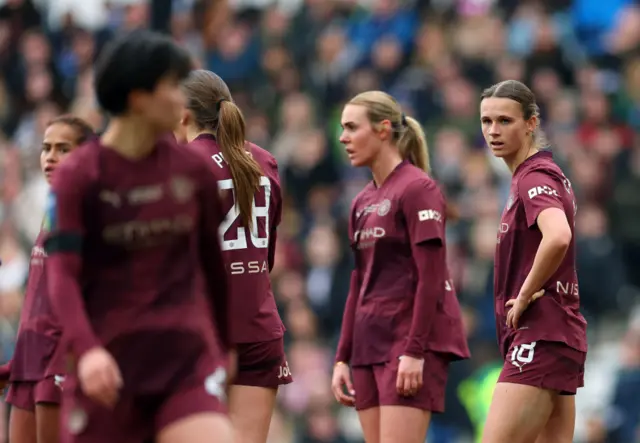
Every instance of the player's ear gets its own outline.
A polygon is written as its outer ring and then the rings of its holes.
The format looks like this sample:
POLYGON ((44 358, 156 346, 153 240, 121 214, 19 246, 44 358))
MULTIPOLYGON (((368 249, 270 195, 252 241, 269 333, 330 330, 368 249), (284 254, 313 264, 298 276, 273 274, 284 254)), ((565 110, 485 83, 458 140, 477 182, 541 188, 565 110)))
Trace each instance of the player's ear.
POLYGON ((132 113, 136 114, 143 113, 147 106, 148 98, 149 94, 143 91, 136 90, 129 93, 129 109, 132 113))
POLYGON ((189 126, 193 121, 193 116, 191 111, 187 109, 183 109, 181 116, 180 123, 181 126, 189 126))

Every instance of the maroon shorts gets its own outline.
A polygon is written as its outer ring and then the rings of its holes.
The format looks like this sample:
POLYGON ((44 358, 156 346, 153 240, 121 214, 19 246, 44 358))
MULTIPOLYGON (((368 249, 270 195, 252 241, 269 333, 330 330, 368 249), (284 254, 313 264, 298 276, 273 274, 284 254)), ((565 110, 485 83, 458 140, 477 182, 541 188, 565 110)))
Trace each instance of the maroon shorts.
POLYGON ((556 391, 563 395, 575 395, 579 387, 584 387, 584 372, 586 357, 586 353, 576 350, 561 342, 540 341, 515 345, 515 341, 510 346, 498 382, 521 384, 556 391))
POLYGON ((61 384, 63 379, 59 376, 50 376, 38 382, 12 382, 9 387, 7 394, 6 401, 13 406, 28 411, 35 411, 35 406, 42 403, 59 405, 61 402, 62 386, 61 384))
POLYGON ((209 412, 227 414, 225 393, 226 383, 226 370, 221 366, 205 377, 195 377, 163 393, 153 394, 128 394, 125 387, 114 409, 108 409, 95 403, 83 394, 76 379, 71 376, 65 386, 61 417, 62 429, 61 443, 139 443, 153 440, 160 431, 176 421, 198 413, 209 412))
POLYGON ((434 353, 426 353, 423 370, 423 385, 415 396, 407 397, 398 394, 396 385, 399 362, 397 358, 386 363, 367 366, 351 367, 352 379, 355 392, 355 407, 358 411, 380 406, 405 406, 438 413, 444 412, 445 400, 445 390, 450 360, 444 356, 434 353))
POLYGON ((293 381, 292 376, 287 360, 284 349, 284 341, 282 337, 271 341, 238 344, 237 348, 238 358, 238 372, 233 384, 238 385, 260 387, 277 389, 281 385, 289 384, 293 381))

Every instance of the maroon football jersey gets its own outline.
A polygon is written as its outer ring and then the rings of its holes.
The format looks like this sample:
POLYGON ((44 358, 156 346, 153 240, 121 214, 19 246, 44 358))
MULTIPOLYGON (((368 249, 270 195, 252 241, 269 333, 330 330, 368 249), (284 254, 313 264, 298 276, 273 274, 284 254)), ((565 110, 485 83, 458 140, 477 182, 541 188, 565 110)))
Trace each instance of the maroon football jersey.
POLYGON ((269 274, 273 266, 275 251, 277 228, 281 220, 282 204, 281 190, 277 163, 274 157, 263 149, 248 142, 247 149, 260 166, 264 174, 261 178, 259 190, 254 197, 252 209, 252 231, 243 225, 236 204, 230 170, 213 135, 203 133, 188 145, 205 160, 217 181, 222 197, 222 206, 225 217, 220 227, 220 240, 229 279, 232 319, 232 334, 236 343, 247 343, 273 340, 282 337, 284 333, 284 327, 279 315, 273 293, 269 274))
POLYGON ((389 176, 379 189, 372 181, 355 199, 352 206, 350 222, 350 239, 356 262, 344 317, 340 343, 338 347, 337 360, 346 361, 355 366, 386 362, 403 354, 421 358, 427 351, 445 353, 453 359, 467 358, 469 353, 463 329, 459 304, 446 266, 445 209, 444 198, 434 181, 420 169, 404 161, 389 176))
MULTIPOLYGON (((542 237, 536 223, 538 215, 547 208, 556 208, 564 210, 573 235, 577 208, 570 182, 555 163, 550 152, 542 151, 528 158, 514 171, 509 198, 501 218, 496 249, 494 283, 496 320, 499 343, 504 357, 516 331, 507 328, 505 303, 510 299, 516 298, 531 268, 542 237)), ((576 264, 575 234, 564 258, 555 274, 544 284, 545 296, 532 303, 521 317, 517 334, 518 340, 525 343, 541 340, 561 342, 577 350, 587 352, 586 321, 579 311, 580 307, 576 264)))
POLYGON ((32 249, 26 292, 20 318, 20 324, 14 354, 10 365, 11 369, 10 381, 40 381, 49 373, 61 374, 64 370, 63 362, 52 362, 61 334, 61 329, 56 319, 47 294, 46 265, 46 254, 43 246, 45 234, 44 230, 39 235, 32 249))
POLYGON ((218 226, 222 220, 217 184, 199 158, 176 144, 175 140, 167 137, 159 140, 153 152, 143 159, 132 161, 95 141, 84 148, 73 152, 59 168, 54 179, 46 224, 51 230, 45 244, 49 262, 48 286, 56 313, 64 329, 64 338, 76 356, 97 345, 105 346, 117 361, 123 375, 124 389, 137 393, 160 392, 181 378, 192 376, 194 366, 204 358, 224 363, 220 348, 229 346, 226 278, 218 238, 218 226))

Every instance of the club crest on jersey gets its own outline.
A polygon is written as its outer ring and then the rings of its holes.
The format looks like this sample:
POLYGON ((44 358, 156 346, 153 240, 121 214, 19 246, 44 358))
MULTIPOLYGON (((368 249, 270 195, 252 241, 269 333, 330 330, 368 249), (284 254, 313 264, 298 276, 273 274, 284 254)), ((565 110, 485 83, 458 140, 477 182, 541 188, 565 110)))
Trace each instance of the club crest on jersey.
POLYGON ((54 193, 50 192, 48 195, 46 203, 45 212, 41 227, 43 231, 49 232, 55 229, 57 220, 57 199, 54 193))
POLYGON ((386 199, 384 199, 379 205, 377 211, 378 216, 384 216, 388 214, 391 208, 391 204, 390 200, 386 199))
POLYGON ((183 203, 187 202, 192 198, 194 191, 194 186, 193 182, 189 179, 181 176, 176 176, 171 179, 170 186, 173 196, 178 202, 183 203))

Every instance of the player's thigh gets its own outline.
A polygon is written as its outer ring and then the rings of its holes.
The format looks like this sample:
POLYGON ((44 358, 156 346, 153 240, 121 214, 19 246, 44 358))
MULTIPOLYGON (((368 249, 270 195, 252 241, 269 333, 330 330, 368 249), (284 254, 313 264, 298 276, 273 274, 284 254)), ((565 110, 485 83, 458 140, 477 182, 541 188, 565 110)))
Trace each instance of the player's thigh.
POLYGON ((575 395, 557 395, 552 413, 544 428, 535 443, 572 443, 574 434, 576 413, 575 406, 575 395))
POLYGON ((203 412, 190 415, 173 422, 161 430, 156 436, 156 443, 233 443, 233 435, 232 426, 227 416, 223 414, 211 412, 203 412))
POLYGON ((265 443, 267 439, 272 416, 275 407, 277 390, 272 388, 267 388, 251 386, 233 385, 230 388, 228 405, 230 418, 234 428, 235 438, 236 442, 249 443, 265 443))
POLYGON ((361 425, 364 437, 365 443, 380 443, 380 432, 381 428, 380 415, 380 407, 375 406, 357 411, 359 420, 361 425))
POLYGON ((36 420, 34 412, 12 405, 10 414, 9 425, 9 441, 12 443, 37 443, 36 424, 36 420))
POLYGON ((34 396, 36 405, 35 407, 36 417, 36 430, 38 443, 57 443, 59 440, 59 434, 60 430, 59 423, 60 419, 61 385, 55 377, 47 377, 36 384, 34 396))
POLYGON ((495 388, 487 419, 485 424, 482 443, 534 443, 550 417, 554 404, 554 400, 557 394, 548 390, 522 384, 499 382, 495 388))
POLYGON ((11 405, 11 409, 9 419, 9 438, 11 442, 20 443, 36 443, 37 439, 36 430, 35 407, 34 395, 35 387, 35 383, 27 382, 14 382, 9 387, 6 400, 11 405))
POLYGON ((36 417, 36 423, 37 443, 58 443, 60 439, 60 408, 59 404, 49 403, 37 403, 35 415, 36 417))
POLYGON ((280 386, 291 383, 293 380, 284 349, 284 341, 282 337, 277 339, 261 342, 239 344, 237 348, 238 358, 238 372, 235 379, 232 381, 233 385, 249 386, 276 389, 280 386))
POLYGON ((351 367, 352 381, 355 393, 355 406, 365 439, 366 443, 379 443, 380 439, 380 434, 379 393, 373 366, 365 366, 361 367, 351 367))
POLYGON ((398 442, 409 443, 423 443, 425 442, 432 412, 414 407, 400 406, 380 406, 380 443, 394 443, 398 442))

